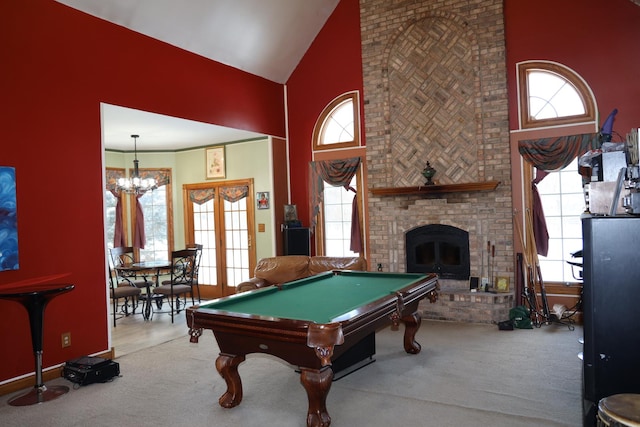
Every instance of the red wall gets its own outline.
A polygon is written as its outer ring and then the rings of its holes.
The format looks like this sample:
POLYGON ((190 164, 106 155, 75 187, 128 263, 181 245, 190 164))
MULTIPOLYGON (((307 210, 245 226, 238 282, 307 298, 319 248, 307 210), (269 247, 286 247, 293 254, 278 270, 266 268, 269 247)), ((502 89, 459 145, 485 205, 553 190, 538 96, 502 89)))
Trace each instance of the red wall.
POLYGON ((640 126, 640 56, 637 51, 640 44, 640 7, 627 0, 539 0, 533 1, 505 0, 505 15, 510 114, 510 129, 517 129, 516 63, 525 60, 550 60, 566 65, 582 76, 594 92, 600 116, 599 122, 600 126, 612 110, 618 108, 619 112, 614 123, 614 130, 624 138, 631 128, 640 126))
MULTIPOLYGON (((309 199, 308 164, 311 159, 312 134, 316 120, 324 108, 335 98, 343 93, 356 90, 360 92, 361 100, 361 117, 364 118, 363 107, 364 103, 360 33, 359 0, 341 0, 323 28, 287 82, 287 94, 288 124, 290 152, 291 202, 297 205, 298 215, 305 226, 309 226, 309 199)), ((364 145, 364 120, 362 119, 360 132, 364 145)))
MULTIPOLYGON (((63 280, 76 284, 76 289, 49 304, 46 316, 44 355, 45 367, 79 356, 107 349, 106 290, 104 280, 105 261, 102 198, 102 156, 99 102, 105 102, 180 117, 285 137, 283 86, 219 64, 81 13, 50 0, 0 1, 0 32, 2 63, 0 70, 0 165, 16 167, 20 270, 0 272, 0 289, 14 282, 52 274, 69 274, 63 280), (69 330, 72 334, 72 348, 61 350, 60 334, 69 330)), ((613 129, 623 135, 632 127, 640 127, 640 86, 637 79, 640 58, 636 53, 640 40, 640 8, 627 0, 539 0, 532 2, 505 0, 508 75, 511 129, 516 128, 515 62, 540 58, 560 62, 578 72, 594 90, 602 120, 616 107, 620 110, 613 129)), ((346 91, 359 90, 364 105, 358 0, 342 0, 287 83, 292 203, 297 204, 301 220, 308 224, 308 163, 311 159, 311 137, 316 118, 329 102, 346 91)), ((26 313, 15 303, 0 300, 0 312, 5 320, 0 323, 0 382, 34 370, 26 313)), ((361 134, 364 140, 364 123, 361 119, 361 134)))
MULTIPOLYGON (((45 316, 44 365, 50 366, 78 356, 107 350, 108 319, 106 312, 105 257, 103 206, 101 127, 99 102, 104 102, 283 137, 285 133, 283 86, 203 58, 82 13, 50 0, 0 1, 0 36, 1 44, 0 90, 2 101, 0 108, 0 165, 16 168, 20 270, 0 272, 0 288, 8 288, 15 282, 52 274, 69 274, 63 280, 77 285, 75 290, 51 301, 45 316), (61 332, 71 332, 73 346, 62 350, 60 342, 61 332)), ((31 372, 34 366, 26 312, 17 303, 0 300, 0 343, 0 382, 31 372)))

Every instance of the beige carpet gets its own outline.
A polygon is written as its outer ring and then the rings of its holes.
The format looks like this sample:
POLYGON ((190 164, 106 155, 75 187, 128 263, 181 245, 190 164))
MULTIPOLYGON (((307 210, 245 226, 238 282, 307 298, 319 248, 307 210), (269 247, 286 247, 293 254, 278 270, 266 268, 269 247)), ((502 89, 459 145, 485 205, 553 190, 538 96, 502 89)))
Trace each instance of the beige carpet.
MULTIPOLYGON (((571 331, 564 327, 551 325, 532 330, 499 331, 496 326, 445 322, 424 321, 416 338, 422 345, 422 353, 408 356, 402 348, 402 331, 383 330, 378 333, 376 362, 332 384, 327 403, 333 427, 448 426, 527 427, 581 425, 581 363, 579 359, 581 328, 571 331)), ((265 355, 251 355, 239 367, 245 396, 241 405, 232 409, 222 409, 216 401, 227 388, 213 365, 218 352, 212 333, 208 331, 198 344, 190 344, 187 337, 119 357, 121 377, 109 383, 81 387, 56 400, 31 407, 9 407, 6 395, 0 403, 0 426, 167 426, 180 425, 225 427, 304 426, 307 408, 306 394, 295 371, 283 362, 265 355)), ((71 384, 62 378, 49 384, 71 384)))

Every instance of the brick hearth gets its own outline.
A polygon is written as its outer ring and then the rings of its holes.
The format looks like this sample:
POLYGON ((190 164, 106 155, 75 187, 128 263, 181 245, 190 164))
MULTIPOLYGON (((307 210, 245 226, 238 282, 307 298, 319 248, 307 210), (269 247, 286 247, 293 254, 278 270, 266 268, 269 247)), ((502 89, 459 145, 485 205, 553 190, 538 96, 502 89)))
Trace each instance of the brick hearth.
POLYGON ((468 282, 457 281, 440 281, 439 302, 432 304, 427 300, 422 302, 419 307, 422 317, 430 319, 456 321, 461 321, 477 323, 496 323, 509 319, 509 311, 514 305, 514 292, 505 293, 471 292, 468 286, 468 282))

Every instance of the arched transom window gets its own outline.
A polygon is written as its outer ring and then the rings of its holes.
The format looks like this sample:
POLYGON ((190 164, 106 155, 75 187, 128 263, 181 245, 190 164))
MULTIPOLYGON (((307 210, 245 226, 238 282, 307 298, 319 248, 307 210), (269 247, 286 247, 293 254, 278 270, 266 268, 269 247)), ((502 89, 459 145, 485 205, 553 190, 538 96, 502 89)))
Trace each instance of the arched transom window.
POLYGON ((547 62, 527 62, 518 64, 518 74, 520 97, 520 109, 521 127, 525 129, 592 121, 596 119, 595 107, 593 103, 589 88, 581 78, 570 70, 558 64, 547 62))
POLYGON ((359 145, 358 96, 358 92, 349 92, 338 97, 331 102, 323 111, 319 117, 314 128, 313 141, 313 150, 322 150, 349 147, 356 147, 359 145))

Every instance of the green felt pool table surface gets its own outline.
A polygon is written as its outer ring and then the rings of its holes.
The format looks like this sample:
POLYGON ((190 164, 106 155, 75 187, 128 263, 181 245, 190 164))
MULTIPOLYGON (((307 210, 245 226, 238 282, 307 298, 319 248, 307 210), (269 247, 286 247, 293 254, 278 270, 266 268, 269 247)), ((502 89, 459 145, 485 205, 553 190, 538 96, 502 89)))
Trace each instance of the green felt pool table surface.
POLYGON ((310 321, 317 323, 329 323, 353 310, 388 296, 393 296, 397 292, 426 277, 422 274, 410 273, 388 273, 349 271, 329 272, 287 283, 279 287, 272 287, 236 295, 232 297, 201 305, 199 309, 208 309, 259 316, 310 321))

